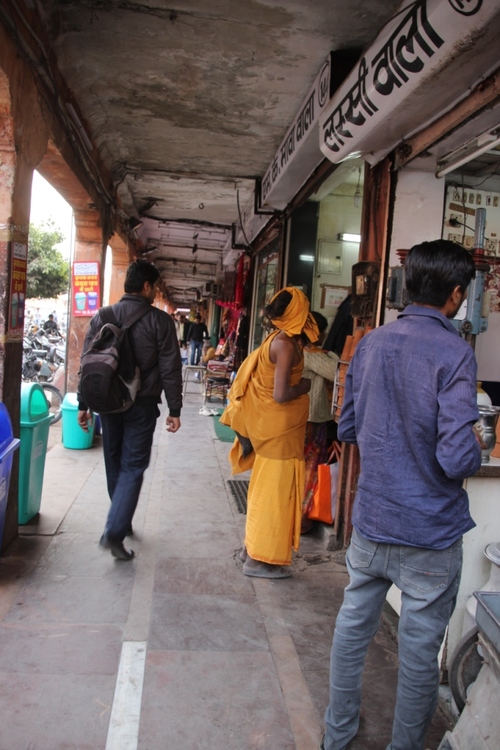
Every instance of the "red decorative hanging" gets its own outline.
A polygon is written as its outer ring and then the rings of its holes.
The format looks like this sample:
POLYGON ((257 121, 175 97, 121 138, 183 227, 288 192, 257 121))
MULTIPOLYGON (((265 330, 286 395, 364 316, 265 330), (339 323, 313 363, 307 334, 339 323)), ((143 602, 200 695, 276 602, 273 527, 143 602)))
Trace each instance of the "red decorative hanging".
POLYGON ((236 279, 235 288, 235 301, 237 308, 242 308, 244 303, 244 277, 245 273, 244 264, 244 254, 242 253, 239 260, 236 279))
POLYGON ((237 310, 242 309, 244 302, 244 280, 245 276, 244 259, 243 252, 239 260, 237 272, 226 272, 222 293, 219 299, 216 300, 216 304, 222 307, 237 310))

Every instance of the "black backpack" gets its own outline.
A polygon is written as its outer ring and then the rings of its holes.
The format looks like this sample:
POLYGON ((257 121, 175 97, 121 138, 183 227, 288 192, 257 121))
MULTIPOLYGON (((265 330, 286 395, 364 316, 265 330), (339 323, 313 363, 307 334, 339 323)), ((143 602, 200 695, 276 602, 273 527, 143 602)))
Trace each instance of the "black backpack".
POLYGON ((129 334, 130 327, 152 309, 149 305, 141 305, 139 309, 119 324, 111 306, 100 308, 99 313, 103 325, 92 341, 88 349, 82 354, 80 367, 79 398, 90 410, 99 413, 114 413, 126 411, 133 405, 140 386, 140 372, 135 359, 129 334))

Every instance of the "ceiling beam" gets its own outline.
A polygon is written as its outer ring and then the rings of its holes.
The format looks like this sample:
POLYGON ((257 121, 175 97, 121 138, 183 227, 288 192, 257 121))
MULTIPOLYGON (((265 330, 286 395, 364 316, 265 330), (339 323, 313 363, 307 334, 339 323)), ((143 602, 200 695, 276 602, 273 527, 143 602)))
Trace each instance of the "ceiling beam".
POLYGON ((426 127, 399 145, 396 149, 396 160, 395 167, 400 168, 441 139, 448 135, 482 109, 496 100, 500 95, 500 70, 476 86, 469 94, 450 110, 426 127))

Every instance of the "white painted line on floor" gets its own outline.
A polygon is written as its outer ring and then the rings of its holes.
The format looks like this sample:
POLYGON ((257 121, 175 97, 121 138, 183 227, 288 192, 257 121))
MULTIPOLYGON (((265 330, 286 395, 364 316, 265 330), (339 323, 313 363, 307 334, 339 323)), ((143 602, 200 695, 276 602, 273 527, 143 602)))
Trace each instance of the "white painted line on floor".
POLYGON ((106 745, 106 750, 137 750, 146 654, 146 642, 123 642, 118 673, 106 745))

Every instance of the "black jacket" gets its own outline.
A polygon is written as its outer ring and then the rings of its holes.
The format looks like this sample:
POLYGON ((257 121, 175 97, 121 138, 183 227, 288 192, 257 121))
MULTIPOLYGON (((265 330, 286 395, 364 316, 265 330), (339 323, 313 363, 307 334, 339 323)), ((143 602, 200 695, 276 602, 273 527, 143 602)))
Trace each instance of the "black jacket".
POLYGON ((192 322, 190 326, 185 340, 190 341, 201 342, 205 339, 208 339, 209 337, 208 331, 205 323, 192 322))
POLYGON ((353 318, 351 315, 352 299, 352 295, 349 294, 341 304, 338 309, 337 313, 327 337, 323 345, 323 349, 327 351, 332 351, 340 357, 342 353, 347 336, 352 335, 353 329, 353 318))
MULTIPOLYGON (((148 305, 150 311, 137 321, 129 331, 137 364, 141 372, 141 385, 137 398, 154 396, 159 403, 163 390, 168 404, 170 416, 179 417, 182 406, 182 368, 179 346, 175 326, 171 316, 150 304, 141 294, 124 294, 120 300, 112 306, 115 316, 120 323, 134 312, 138 305, 148 305)), ((83 351, 87 350, 91 342, 102 326, 98 311, 92 319, 84 343, 83 351)), ((85 408, 81 401, 80 408, 85 408)))

